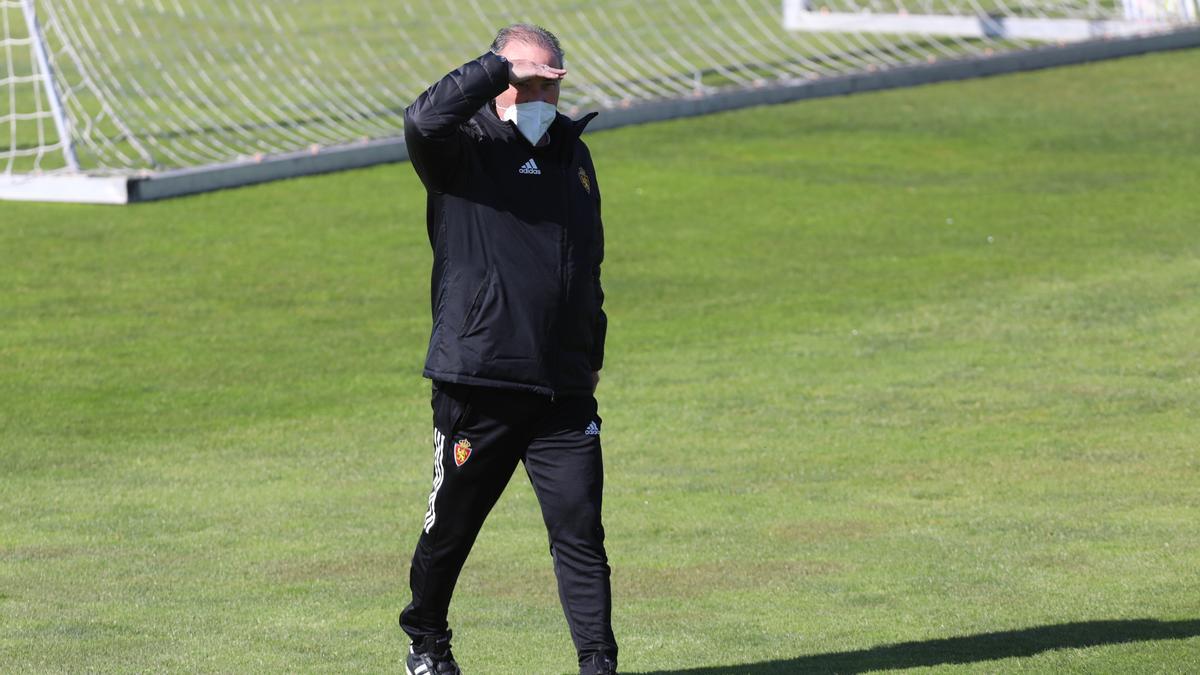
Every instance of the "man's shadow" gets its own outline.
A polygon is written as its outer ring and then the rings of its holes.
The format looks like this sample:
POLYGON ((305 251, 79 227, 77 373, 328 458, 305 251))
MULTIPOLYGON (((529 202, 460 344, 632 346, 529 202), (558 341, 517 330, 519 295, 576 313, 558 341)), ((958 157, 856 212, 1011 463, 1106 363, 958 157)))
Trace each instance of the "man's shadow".
POLYGON ((1143 641, 1187 639, 1200 636, 1200 620, 1164 621, 1148 619, 1077 622, 949 638, 891 644, 856 651, 810 655, 787 659, 747 664, 706 667, 682 670, 654 671, 643 675, 793 675, 805 673, 852 673, 980 662, 1015 657, 1026 657, 1050 650, 1083 648, 1143 641))

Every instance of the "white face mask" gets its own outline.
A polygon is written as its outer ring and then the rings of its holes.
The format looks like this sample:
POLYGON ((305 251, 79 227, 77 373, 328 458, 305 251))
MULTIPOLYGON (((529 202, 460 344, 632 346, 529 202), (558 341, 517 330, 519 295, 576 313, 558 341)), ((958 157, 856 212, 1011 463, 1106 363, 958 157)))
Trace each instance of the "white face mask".
POLYGON ((555 105, 542 101, 536 101, 516 104, 506 108, 499 106, 503 110, 501 120, 514 122, 518 130, 531 144, 536 145, 549 128, 555 119, 557 110, 555 105))

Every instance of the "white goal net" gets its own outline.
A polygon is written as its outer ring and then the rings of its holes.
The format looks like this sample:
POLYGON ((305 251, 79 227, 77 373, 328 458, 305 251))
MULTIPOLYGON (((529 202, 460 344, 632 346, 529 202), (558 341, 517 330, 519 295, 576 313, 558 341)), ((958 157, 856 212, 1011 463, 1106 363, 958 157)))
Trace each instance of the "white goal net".
POLYGON ((78 186, 93 180, 156 177, 273 164, 276 173, 242 173, 235 183, 285 175, 309 158, 342 157, 346 166, 402 157, 402 111, 432 80, 486 48, 498 27, 518 20, 546 25, 563 39, 570 73, 561 106, 569 115, 592 109, 624 111, 780 87, 797 87, 826 79, 952 60, 975 58, 1092 38, 1195 30, 1198 0, 629 0, 568 3, 533 0, 522 3, 476 0, 448 3, 375 0, 0 0, 0 197, 106 201, 107 197, 74 194, 78 186))

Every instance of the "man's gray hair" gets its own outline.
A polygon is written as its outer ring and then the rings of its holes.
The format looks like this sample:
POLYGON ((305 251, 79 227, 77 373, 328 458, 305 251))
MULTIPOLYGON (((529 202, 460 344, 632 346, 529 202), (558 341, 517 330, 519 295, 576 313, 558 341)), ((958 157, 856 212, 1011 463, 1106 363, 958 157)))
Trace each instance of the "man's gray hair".
POLYGON ((560 67, 564 64, 564 52, 557 37, 547 29, 533 24, 523 23, 515 23, 499 30, 489 50, 494 53, 499 53, 512 41, 522 42, 545 49, 554 54, 560 67))

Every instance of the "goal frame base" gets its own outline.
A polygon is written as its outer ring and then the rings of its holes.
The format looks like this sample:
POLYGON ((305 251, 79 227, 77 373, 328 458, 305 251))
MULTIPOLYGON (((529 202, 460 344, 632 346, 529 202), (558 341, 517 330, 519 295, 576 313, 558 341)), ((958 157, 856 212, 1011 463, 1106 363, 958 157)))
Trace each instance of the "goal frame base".
POLYGON ((388 138, 342 146, 316 147, 309 150, 199 167, 131 175, 95 175, 60 172, 0 175, 0 200, 83 203, 119 205, 157 200, 284 179, 404 161, 408 158, 407 148, 401 138, 388 138))

